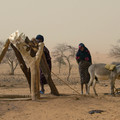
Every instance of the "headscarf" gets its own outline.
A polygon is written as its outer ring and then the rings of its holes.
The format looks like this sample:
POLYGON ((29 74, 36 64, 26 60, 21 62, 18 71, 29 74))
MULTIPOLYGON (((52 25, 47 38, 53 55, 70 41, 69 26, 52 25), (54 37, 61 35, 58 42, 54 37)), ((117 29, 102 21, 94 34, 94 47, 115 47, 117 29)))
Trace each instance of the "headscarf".
POLYGON ((83 43, 81 43, 80 42, 78 51, 76 55, 76 59, 78 63, 81 61, 87 61, 91 63, 92 63, 91 56, 89 51, 83 43), (82 51, 81 52, 80 47, 84 47, 84 50, 82 51))
POLYGON ((44 37, 42 35, 38 35, 37 34, 36 39, 39 44, 40 40, 39 42, 40 39, 43 43, 44 40, 44 37))

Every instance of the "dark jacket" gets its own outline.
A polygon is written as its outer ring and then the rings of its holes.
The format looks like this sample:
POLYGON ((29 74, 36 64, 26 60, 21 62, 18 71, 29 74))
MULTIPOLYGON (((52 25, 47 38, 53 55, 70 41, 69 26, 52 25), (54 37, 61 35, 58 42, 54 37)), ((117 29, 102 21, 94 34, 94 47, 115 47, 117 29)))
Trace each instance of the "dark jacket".
POLYGON ((78 63, 81 61, 87 61, 91 63, 92 63, 91 56, 89 51, 85 46, 83 51, 82 52, 79 48, 76 54, 76 59, 78 63))

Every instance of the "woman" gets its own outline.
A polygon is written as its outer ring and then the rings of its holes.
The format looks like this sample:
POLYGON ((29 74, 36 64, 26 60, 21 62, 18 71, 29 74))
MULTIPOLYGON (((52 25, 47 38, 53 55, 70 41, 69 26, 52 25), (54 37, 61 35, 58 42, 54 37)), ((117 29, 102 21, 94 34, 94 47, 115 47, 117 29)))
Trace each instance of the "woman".
POLYGON ((76 58, 77 62, 79 66, 80 79, 81 81, 80 80, 81 84, 81 94, 83 94, 83 86, 85 83, 86 88, 86 92, 87 94, 87 89, 88 89, 87 85, 90 79, 90 76, 88 72, 88 68, 92 63, 91 56, 89 51, 83 43, 80 43, 79 46, 78 53, 77 51, 76 58))

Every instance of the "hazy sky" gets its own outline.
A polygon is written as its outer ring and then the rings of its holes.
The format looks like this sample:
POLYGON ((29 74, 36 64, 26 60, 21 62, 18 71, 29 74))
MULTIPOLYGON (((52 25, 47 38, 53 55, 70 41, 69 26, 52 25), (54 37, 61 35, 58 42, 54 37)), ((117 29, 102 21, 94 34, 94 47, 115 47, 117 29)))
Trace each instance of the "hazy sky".
POLYGON ((62 43, 66 43, 74 46, 77 47, 79 43, 83 42, 89 49, 90 51, 99 52, 107 52, 111 49, 111 45, 115 45, 116 44, 118 39, 120 39, 120 0, 0 0, 0 40, 1 40, 5 41, 11 33, 17 30, 17 28, 20 32, 24 32, 30 39, 38 34, 42 34, 44 37, 46 46, 51 50, 58 44, 62 43))

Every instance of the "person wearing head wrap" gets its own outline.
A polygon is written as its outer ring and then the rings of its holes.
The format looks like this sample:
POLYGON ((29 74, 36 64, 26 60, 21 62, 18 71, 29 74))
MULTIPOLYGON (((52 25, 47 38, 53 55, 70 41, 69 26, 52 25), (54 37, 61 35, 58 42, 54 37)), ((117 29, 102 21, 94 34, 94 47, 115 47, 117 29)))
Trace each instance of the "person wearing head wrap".
POLYGON ((91 56, 89 51, 88 48, 87 49, 83 43, 81 43, 80 42, 78 51, 76 55, 76 59, 78 63, 81 61, 87 61, 91 63, 92 63, 91 56))
MULTIPOLYGON (((50 53, 47 47, 45 46, 44 45, 43 51, 45 55, 46 59, 47 62, 50 70, 51 71, 52 66, 51 62, 51 58, 50 53)), ((41 89, 40 93, 43 94, 44 94, 45 90, 44 87, 45 83, 46 85, 47 83, 46 79, 41 69, 40 70, 40 79, 41 89)), ((36 41, 39 42, 37 43, 44 42, 44 37, 41 35, 37 35, 36 37, 36 41)))
POLYGON ((90 76, 88 72, 88 68, 92 63, 91 55, 87 47, 82 43, 80 43, 79 46, 78 50, 76 54, 76 60, 79 66, 80 81, 81 83, 81 94, 83 94, 83 87, 84 83, 86 87, 86 94, 88 92, 88 88, 87 85, 90 79, 90 76))
POLYGON ((44 37, 42 35, 38 35, 37 34, 36 39, 38 43, 40 42, 44 42, 44 37))

